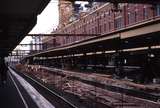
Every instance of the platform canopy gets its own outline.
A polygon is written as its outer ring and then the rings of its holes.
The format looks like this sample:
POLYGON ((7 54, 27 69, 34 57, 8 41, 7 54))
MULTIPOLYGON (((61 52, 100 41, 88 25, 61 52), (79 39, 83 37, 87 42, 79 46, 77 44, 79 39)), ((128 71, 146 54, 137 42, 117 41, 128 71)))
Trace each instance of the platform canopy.
POLYGON ((40 14, 49 2, 51 0, 1 0, 0 3, 0 56, 7 56, 20 42, 26 35, 32 29, 36 23, 37 19, 37 15, 40 14))

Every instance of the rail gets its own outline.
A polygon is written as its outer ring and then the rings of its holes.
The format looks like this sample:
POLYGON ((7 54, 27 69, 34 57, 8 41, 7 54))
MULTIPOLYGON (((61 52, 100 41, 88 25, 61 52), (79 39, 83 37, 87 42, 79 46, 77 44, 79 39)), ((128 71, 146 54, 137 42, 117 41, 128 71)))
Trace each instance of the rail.
MULTIPOLYGON (((67 105, 65 108, 79 108, 58 94, 45 86, 39 82, 29 76, 23 73, 21 73, 22 75, 21 76, 23 75, 23 77, 24 77, 30 80, 31 82, 34 82, 37 85, 44 89, 50 93, 55 96, 55 100, 57 100, 57 99, 60 100, 60 102, 62 102, 67 105), (67 107, 67 106, 69 106, 67 107)), ((13 67, 9 67, 16 72, 18 71, 13 67)))

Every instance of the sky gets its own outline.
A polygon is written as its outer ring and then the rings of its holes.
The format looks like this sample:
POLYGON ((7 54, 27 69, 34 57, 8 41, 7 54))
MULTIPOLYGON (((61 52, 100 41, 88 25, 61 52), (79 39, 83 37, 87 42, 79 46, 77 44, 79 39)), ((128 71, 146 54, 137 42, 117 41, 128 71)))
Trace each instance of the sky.
MULTIPOLYGON (((58 4, 58 0, 51 0, 50 2, 40 15, 38 15, 37 23, 34 28, 30 31, 30 34, 37 34, 44 33, 48 33, 48 34, 52 32, 52 30, 58 26, 59 19, 58 4)), ((25 37, 21 42, 21 44, 29 44, 31 42, 32 38, 30 37, 25 37)), ((27 46, 19 46, 15 48, 18 49, 27 49, 28 51, 29 47, 27 46)), ((83 6, 86 3, 85 1, 83 5, 83 3, 84 2, 80 2, 78 3, 82 3, 83 6)))
POLYGON ((48 5, 44 10, 38 17, 37 25, 34 27, 30 33, 50 33, 53 29, 54 28, 58 25, 58 0, 51 0, 51 1, 48 5))
MULTIPOLYGON (((38 15, 37 23, 34 28, 29 32, 33 34, 44 33, 49 33, 54 29, 52 28, 56 28, 58 24, 58 17, 59 19, 58 14, 58 0, 51 0, 51 1, 40 15, 38 15)), ((25 37, 22 41, 21 43, 26 44, 30 43, 31 39, 31 37, 25 37)), ((20 46, 19 46, 18 49, 22 47, 20 46)), ((24 49, 24 46, 23 47, 24 49)))

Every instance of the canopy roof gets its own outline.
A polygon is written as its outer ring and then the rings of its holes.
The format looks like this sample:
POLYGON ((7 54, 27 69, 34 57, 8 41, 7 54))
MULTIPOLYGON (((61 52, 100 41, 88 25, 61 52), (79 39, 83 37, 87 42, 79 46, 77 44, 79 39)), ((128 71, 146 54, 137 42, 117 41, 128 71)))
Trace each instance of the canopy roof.
POLYGON ((1 0, 0 3, 0 56, 7 56, 20 42, 26 35, 34 26, 36 23, 37 19, 37 15, 41 13, 42 11, 46 6, 49 2, 51 0, 1 0))

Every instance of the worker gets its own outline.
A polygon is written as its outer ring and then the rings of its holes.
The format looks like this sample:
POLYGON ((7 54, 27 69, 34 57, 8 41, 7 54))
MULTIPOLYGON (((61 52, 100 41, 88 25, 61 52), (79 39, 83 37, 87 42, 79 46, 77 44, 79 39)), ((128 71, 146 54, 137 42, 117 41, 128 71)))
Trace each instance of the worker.
POLYGON ((5 63, 4 57, 0 57, 0 67, 1 81, 2 85, 4 85, 6 83, 7 79, 7 74, 8 68, 5 63))

